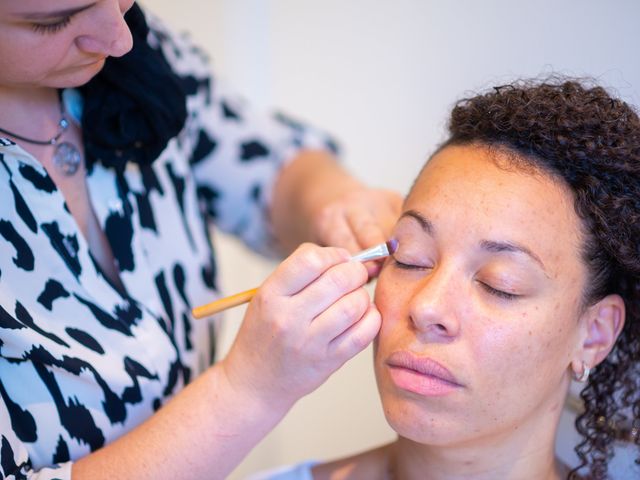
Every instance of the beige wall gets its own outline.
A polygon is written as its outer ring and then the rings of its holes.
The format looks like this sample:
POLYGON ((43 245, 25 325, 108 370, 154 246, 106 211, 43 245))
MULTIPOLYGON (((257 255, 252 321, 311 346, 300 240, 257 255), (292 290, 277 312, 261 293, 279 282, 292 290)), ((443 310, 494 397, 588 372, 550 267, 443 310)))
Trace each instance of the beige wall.
MULTIPOLYGON (((640 44, 638 0, 539 0, 534 2, 506 0, 461 1, 393 0, 147 0, 142 2, 178 28, 186 28, 212 55, 217 71, 260 106, 277 106, 331 130, 344 142, 346 165, 366 181, 405 191, 427 155, 443 137, 444 117, 456 97, 489 85, 504 83, 516 76, 534 76, 557 70, 567 74, 594 76, 632 103, 640 105, 640 66, 635 49, 640 44)), ((312 457, 321 459, 341 455, 387 441, 393 437, 381 413, 370 365, 369 349, 346 366, 319 390, 299 403, 281 425, 249 456, 231 478, 240 478, 249 471, 312 457)), ((227 292, 250 288, 262 280, 273 266, 256 257, 247 257, 244 248, 225 238, 218 238, 222 283, 227 292)), ((222 350, 231 343, 242 309, 228 315, 222 350)), ((569 451, 563 440, 560 450, 569 451)), ((561 438, 572 436, 568 429, 561 438)))

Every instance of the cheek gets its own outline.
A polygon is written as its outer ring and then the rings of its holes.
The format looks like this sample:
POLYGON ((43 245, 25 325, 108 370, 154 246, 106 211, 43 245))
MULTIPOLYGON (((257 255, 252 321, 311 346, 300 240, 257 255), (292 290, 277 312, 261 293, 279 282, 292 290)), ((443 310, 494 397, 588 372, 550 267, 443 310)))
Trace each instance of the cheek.
POLYGON ((535 307, 529 315, 530 321, 524 322, 526 335, 522 336, 524 354, 531 357, 541 367, 546 367, 547 371, 556 366, 555 370, 562 369, 567 366, 569 357, 573 346, 572 341, 577 330, 578 322, 574 309, 569 306, 567 300, 558 300, 551 303, 548 308, 535 307))
POLYGON ((69 40, 28 31, 27 33, 18 35, 14 38, 6 39, 4 35, 0 36, 0 75, 7 83, 15 81, 36 81, 45 77, 63 63, 66 56, 72 45, 69 40), (34 52, 38 52, 37 57, 34 62, 34 52))
POLYGON ((570 324, 577 321, 567 312, 561 310, 559 302, 546 309, 535 306, 521 311, 501 322, 486 320, 484 327, 480 326, 471 333, 476 340, 471 342, 476 364, 483 366, 492 375, 486 375, 487 382, 494 388, 507 385, 520 385, 525 388, 538 388, 545 384, 555 385, 562 377, 569 363, 573 334, 570 324))
POLYGON ((374 301, 381 315, 381 327, 377 336, 374 342, 374 354, 377 365, 378 351, 384 358, 407 334, 406 327, 408 323, 406 320, 408 315, 407 310, 407 305, 409 301, 407 292, 408 290, 407 286, 392 278, 394 276, 389 274, 388 267, 382 271, 377 281, 375 292, 374 301))
POLYGON ((28 52, 22 49, 12 51, 10 56, 5 57, 1 57, 2 53, 0 51, 0 84, 28 83, 40 79, 47 70, 41 64, 31 61, 24 61, 32 58, 33 52, 28 52))
POLYGON ((393 278, 392 272, 387 271, 389 267, 386 267, 379 277, 376 285, 374 301, 382 317, 382 321, 381 334, 390 329, 402 319, 406 317, 406 310, 409 299, 409 286, 393 278))

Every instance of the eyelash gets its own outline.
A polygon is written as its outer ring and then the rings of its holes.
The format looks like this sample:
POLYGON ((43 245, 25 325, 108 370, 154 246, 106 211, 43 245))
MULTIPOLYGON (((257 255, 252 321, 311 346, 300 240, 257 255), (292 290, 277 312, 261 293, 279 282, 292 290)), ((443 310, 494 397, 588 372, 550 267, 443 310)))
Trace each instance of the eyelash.
POLYGON ((68 16, 55 23, 51 24, 33 24, 32 26, 34 31, 38 33, 45 34, 52 34, 57 32, 63 29, 69 25, 71 21, 72 16, 68 16))
POLYGON ((408 270, 430 270, 432 267, 408 264, 399 261, 394 257, 392 257, 395 264, 398 268, 408 270))
MULTIPOLYGON (((485 283, 479 282, 482 287, 490 294, 505 300, 513 300, 517 299, 520 295, 510 293, 500 290, 496 289, 485 283)), ((409 264, 404 263, 399 261, 394 257, 392 257, 395 265, 398 268, 406 270, 428 270, 432 267, 427 267, 409 264)))
POLYGON ((485 283, 479 282, 482 287, 489 293, 500 298, 507 300, 513 300, 518 299, 519 295, 506 292, 496 289, 485 283))

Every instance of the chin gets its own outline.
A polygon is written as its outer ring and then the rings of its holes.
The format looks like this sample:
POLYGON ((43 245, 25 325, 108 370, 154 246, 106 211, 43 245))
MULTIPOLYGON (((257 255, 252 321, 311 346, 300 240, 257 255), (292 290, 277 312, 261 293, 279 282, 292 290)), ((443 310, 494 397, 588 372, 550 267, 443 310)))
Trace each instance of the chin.
POLYGON ((420 444, 436 446, 443 446, 452 445, 469 439, 477 428, 474 424, 474 420, 469 414, 465 413, 468 409, 458 401, 452 401, 446 398, 424 398, 417 395, 399 390, 390 382, 386 382, 378 376, 378 388, 385 417, 388 424, 399 436, 420 444))
POLYGON ((460 441, 464 431, 467 427, 462 427, 462 422, 437 413, 432 413, 427 410, 409 402, 389 401, 383 401, 383 406, 386 419, 391 428, 401 437, 423 445, 442 446, 450 445, 460 441))

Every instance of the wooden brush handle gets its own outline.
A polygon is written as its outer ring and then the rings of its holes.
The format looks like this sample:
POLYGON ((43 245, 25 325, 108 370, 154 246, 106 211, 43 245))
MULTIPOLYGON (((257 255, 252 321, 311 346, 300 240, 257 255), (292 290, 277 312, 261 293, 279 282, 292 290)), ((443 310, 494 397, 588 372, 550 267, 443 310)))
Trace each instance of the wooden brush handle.
MULTIPOLYGON (((208 304, 196 307, 192 309, 192 315, 197 319, 212 315, 227 309, 250 301, 257 291, 257 287, 250 290, 244 291, 234 295, 217 300, 208 304)), ((387 242, 378 245, 362 251, 352 256, 350 259, 363 262, 383 258, 395 252, 398 246, 398 240, 392 239, 387 242)))
POLYGON ((233 307, 249 302, 258 290, 257 288, 253 288, 212 302, 192 309, 192 315, 197 319, 212 315, 233 307))

